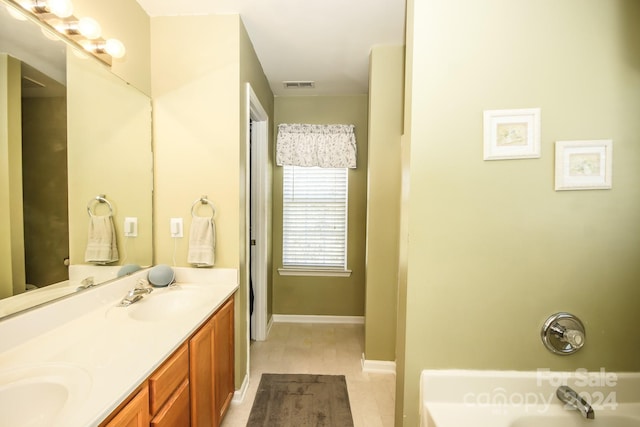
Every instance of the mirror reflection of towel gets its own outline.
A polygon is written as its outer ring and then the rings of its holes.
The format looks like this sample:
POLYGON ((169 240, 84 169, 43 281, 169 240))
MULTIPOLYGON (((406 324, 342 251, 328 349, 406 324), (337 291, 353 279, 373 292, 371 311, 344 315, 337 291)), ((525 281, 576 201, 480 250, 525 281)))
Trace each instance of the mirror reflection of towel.
POLYGON ((209 267, 214 265, 215 233, 215 225, 212 218, 208 217, 193 217, 190 230, 189 248, 188 255, 188 263, 196 265, 198 267, 209 267))
POLYGON ((89 262, 103 264, 114 262, 119 259, 117 246, 115 229, 111 215, 103 216, 94 215, 90 217, 88 233, 88 241, 85 253, 85 262, 89 262))

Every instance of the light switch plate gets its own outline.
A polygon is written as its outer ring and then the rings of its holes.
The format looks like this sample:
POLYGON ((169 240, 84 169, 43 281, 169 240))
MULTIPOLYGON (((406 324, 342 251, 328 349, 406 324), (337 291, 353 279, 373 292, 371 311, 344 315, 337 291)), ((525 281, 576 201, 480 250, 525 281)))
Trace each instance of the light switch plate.
POLYGON ((181 218, 171 218, 170 223, 170 227, 171 237, 183 237, 183 219, 181 218))
POLYGON ((124 222, 124 233, 125 237, 136 237, 138 233, 138 228, 137 217, 125 217, 124 222))

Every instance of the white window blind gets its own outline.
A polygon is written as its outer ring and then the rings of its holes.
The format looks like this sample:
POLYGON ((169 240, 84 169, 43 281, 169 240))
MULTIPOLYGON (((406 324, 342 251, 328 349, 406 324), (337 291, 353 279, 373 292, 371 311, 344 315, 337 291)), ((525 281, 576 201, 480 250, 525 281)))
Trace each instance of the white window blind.
POLYGON ((318 267, 340 269, 346 269, 347 229, 347 206, 348 168, 332 168, 283 166, 283 267, 318 267))

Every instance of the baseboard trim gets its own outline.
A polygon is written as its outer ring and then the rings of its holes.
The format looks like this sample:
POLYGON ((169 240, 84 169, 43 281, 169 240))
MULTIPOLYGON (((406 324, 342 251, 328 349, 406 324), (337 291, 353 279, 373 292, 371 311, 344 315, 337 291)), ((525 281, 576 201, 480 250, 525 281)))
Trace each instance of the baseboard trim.
POLYGON ((274 323, 274 319, 273 314, 269 319, 267 326, 266 334, 265 339, 267 339, 270 333, 272 327, 274 323))
POLYGON ((245 375, 240 389, 235 391, 232 400, 231 404, 240 404, 243 402, 247 392, 249 384, 249 379, 248 375, 245 375))
POLYGON ((274 323, 313 323, 336 324, 364 324, 364 316, 337 316, 315 315, 293 315, 273 314, 272 319, 274 323))
POLYGON ((392 374, 395 375, 396 373, 396 361, 386 361, 370 360, 366 360, 363 352, 361 361, 363 372, 374 373, 392 374))

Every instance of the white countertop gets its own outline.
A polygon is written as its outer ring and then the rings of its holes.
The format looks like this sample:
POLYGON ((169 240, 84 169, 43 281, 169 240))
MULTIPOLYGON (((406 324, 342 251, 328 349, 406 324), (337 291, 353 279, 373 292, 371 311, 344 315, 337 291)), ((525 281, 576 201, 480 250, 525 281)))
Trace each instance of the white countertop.
MULTIPOLYGON (((56 371, 67 368, 73 372, 75 393, 82 396, 79 400, 69 402, 54 424, 47 420, 46 426, 82 427, 98 425, 187 338, 238 289, 238 275, 236 269, 201 269, 175 268, 177 286, 198 287, 199 303, 185 314, 161 320, 147 321, 134 320, 123 314, 127 308, 115 307, 126 293, 135 286, 139 278, 146 278, 147 271, 142 271, 105 285, 84 291, 79 294, 4 320, 0 322, 0 387, 21 372, 33 373, 40 369, 56 371)), ((147 298, 179 289, 157 288, 147 298)))

